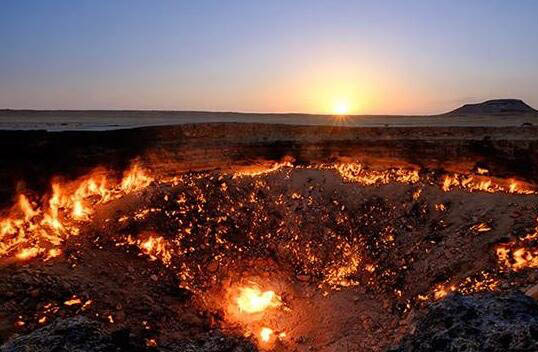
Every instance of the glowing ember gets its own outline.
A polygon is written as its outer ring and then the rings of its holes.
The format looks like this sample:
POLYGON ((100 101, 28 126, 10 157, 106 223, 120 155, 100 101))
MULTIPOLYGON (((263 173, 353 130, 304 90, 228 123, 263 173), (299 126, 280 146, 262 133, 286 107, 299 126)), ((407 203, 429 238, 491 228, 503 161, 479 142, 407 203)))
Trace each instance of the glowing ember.
POLYGON ((277 307, 281 305, 281 298, 275 292, 270 290, 262 292, 258 287, 247 287, 238 289, 240 290, 239 296, 236 299, 236 303, 238 307, 241 312, 250 313, 256 313, 261 312, 269 308, 277 307))
POLYGON ((81 300, 79 298, 73 297, 73 298, 64 302, 64 305, 68 306, 77 305, 81 304, 81 300))
POLYGON ((440 203, 439 204, 435 204, 435 210, 439 211, 440 212, 444 212, 446 210, 446 206, 444 204, 440 203))
POLYGON ((157 343, 155 339, 151 338, 152 339, 147 339, 146 342, 146 346, 149 347, 156 347, 157 345, 157 343))
POLYGON ((482 223, 474 225, 471 228, 471 230, 478 232, 487 232, 491 230, 492 228, 486 224, 485 223, 482 223))
POLYGON ((260 337, 261 341, 265 342, 269 342, 273 334, 273 330, 267 327, 263 327, 260 331, 260 337))
POLYGON ((435 300, 439 300, 445 297, 450 293, 455 291, 456 289, 457 288, 453 285, 445 287, 446 286, 441 286, 437 287, 434 291, 434 298, 435 300))

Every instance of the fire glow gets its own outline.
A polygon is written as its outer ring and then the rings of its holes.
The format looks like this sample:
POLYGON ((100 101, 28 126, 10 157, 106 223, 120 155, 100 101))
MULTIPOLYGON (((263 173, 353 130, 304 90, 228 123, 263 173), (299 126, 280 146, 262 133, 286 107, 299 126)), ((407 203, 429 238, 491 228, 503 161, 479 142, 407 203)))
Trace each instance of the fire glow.
POLYGON ((262 290, 255 282, 251 285, 237 288, 234 302, 239 314, 236 319, 240 320, 247 331, 256 331, 258 328, 257 336, 258 340, 262 347, 267 348, 274 344, 277 338, 282 339, 287 335, 283 332, 276 335, 273 329, 264 325, 265 313, 282 305, 282 298, 272 290, 262 290), (261 328, 257 327, 262 324, 261 328))
POLYGON ((96 170, 86 177, 70 182, 53 181, 51 194, 45 198, 40 206, 33 202, 24 194, 18 194, 18 201, 0 221, 0 258, 14 255, 18 260, 27 260, 48 251, 47 260, 60 255, 62 250, 58 248, 68 237, 79 235, 79 228, 77 223, 89 221, 96 205, 105 204, 126 194, 145 188, 153 179, 146 174, 136 162, 125 174, 119 184, 115 184, 106 174, 103 170, 96 170))
POLYGON ((281 305, 281 299, 273 290, 262 291, 257 287, 244 287, 239 289, 239 294, 236 299, 236 303, 240 312, 251 313, 257 313, 262 312, 269 308, 273 308, 277 307, 281 305))

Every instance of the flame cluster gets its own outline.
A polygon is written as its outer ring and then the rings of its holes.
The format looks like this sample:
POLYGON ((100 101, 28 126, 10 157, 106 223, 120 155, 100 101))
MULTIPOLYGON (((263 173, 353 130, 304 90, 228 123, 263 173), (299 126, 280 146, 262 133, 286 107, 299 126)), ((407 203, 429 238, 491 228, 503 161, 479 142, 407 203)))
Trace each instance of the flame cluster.
POLYGON ((412 184, 420 181, 419 172, 416 170, 400 168, 385 170, 374 170, 365 168, 363 164, 359 163, 338 163, 330 166, 333 168, 342 176, 345 181, 356 183, 367 186, 382 184, 387 184, 391 182, 405 183, 412 184))
POLYGON ((62 253, 60 246, 69 237, 78 235, 80 224, 89 221, 96 206, 107 203, 128 193, 142 189, 152 182, 152 178, 146 175, 138 164, 134 164, 131 168, 126 171, 118 184, 102 170, 95 170, 89 175, 70 182, 53 181, 50 194, 36 201, 31 201, 27 195, 22 193, 17 196, 17 202, 0 220, 0 258, 14 257, 20 260, 26 260, 44 254, 45 259, 56 257, 62 253))
POLYGON ((516 239, 508 243, 500 244, 496 249, 496 253, 500 267, 506 270, 519 271, 528 268, 538 268, 538 247, 536 247, 536 240, 538 237, 538 224, 532 232, 525 235, 524 237, 516 239))
POLYGON ((161 236, 151 233, 152 234, 138 236, 135 238, 129 234, 124 241, 119 240, 116 244, 117 246, 130 245, 138 247, 141 252, 146 255, 152 260, 160 260, 163 264, 167 266, 171 264, 172 257, 174 253, 167 241, 161 236))
POLYGON ((509 246, 502 245, 496 248, 496 252, 499 262, 503 267, 511 270, 518 271, 527 268, 538 268, 538 248, 532 248, 518 247, 512 248, 509 246))
POLYGON ((462 189, 470 191, 480 191, 492 193, 498 192, 502 192, 518 194, 531 194, 535 193, 533 190, 525 188, 525 185, 521 182, 511 180, 507 186, 496 183, 493 178, 484 176, 470 175, 463 175, 456 174, 444 176, 442 187, 443 191, 447 192, 456 189, 462 189))
POLYGON ((243 324, 247 333, 254 332, 262 348, 269 348, 275 343, 277 339, 281 340, 286 337, 286 332, 281 332, 277 334, 272 328, 265 326, 264 318, 265 314, 269 313, 274 309, 282 306, 282 298, 272 290, 262 290, 255 282, 247 286, 242 286, 237 288, 233 298, 234 304, 239 313, 234 319, 243 324))

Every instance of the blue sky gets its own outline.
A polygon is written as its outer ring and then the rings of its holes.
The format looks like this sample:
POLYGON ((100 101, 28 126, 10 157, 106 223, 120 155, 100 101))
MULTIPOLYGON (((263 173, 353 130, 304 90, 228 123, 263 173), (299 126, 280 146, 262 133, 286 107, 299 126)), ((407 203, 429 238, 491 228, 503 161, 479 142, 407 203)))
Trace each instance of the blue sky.
POLYGON ((219 1, 65 0, 2 0, 0 7, 0 108, 153 109, 300 112, 329 112, 336 101, 345 101, 353 113, 428 113, 441 112, 464 103, 499 97, 517 97, 538 108, 538 1, 268 1, 219 1))

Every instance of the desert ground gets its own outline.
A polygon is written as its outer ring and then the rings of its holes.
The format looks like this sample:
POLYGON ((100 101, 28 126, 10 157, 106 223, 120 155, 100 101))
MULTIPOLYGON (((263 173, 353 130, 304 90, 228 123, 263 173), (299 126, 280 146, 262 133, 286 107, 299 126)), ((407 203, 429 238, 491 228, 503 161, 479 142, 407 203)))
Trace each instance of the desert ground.
POLYGON ((301 126, 336 126, 359 127, 443 127, 462 126, 481 127, 485 126, 496 127, 518 127, 525 123, 535 123, 536 114, 532 112, 521 114, 488 114, 484 113, 472 114, 465 113, 454 115, 410 116, 378 115, 356 115, 344 116, 301 114, 273 114, 251 113, 167 111, 75 111, 61 110, 57 111, 21 110, 2 110, 0 114, 0 130, 31 130, 40 129, 52 131, 73 130, 103 130, 199 123, 248 123, 279 124, 301 126))

